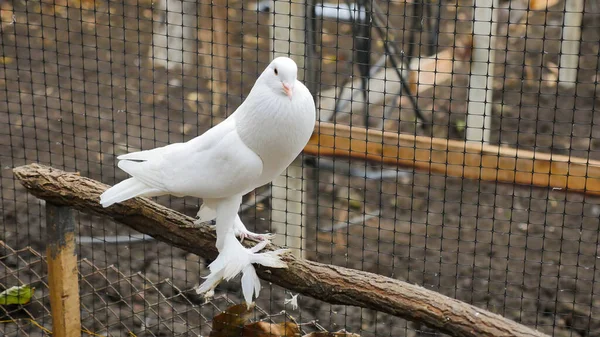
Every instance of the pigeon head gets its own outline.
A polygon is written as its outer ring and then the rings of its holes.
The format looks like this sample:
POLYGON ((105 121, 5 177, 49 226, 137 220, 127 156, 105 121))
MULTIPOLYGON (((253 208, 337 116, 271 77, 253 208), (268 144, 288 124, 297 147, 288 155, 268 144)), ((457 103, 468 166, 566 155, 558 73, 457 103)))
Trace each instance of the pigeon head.
POLYGON ((292 59, 285 57, 278 57, 273 60, 262 74, 266 83, 275 93, 286 96, 291 100, 293 96, 294 88, 297 77, 298 69, 296 64, 292 59))

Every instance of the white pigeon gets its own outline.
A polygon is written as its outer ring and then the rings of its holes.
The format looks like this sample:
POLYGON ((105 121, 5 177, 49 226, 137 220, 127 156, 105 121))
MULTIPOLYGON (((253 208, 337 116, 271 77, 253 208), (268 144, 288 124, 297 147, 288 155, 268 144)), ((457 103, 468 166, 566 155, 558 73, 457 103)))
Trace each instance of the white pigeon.
POLYGON ((297 78, 297 66, 291 58, 280 57, 273 60, 260 76, 246 99, 231 116, 203 134, 185 143, 178 143, 159 148, 119 156, 118 167, 133 176, 102 193, 100 202, 104 207, 139 196, 149 197, 167 194, 203 198, 203 204, 198 213, 199 222, 216 219, 218 257, 210 266, 211 273, 197 291, 210 293, 222 279, 228 280, 243 272, 242 287, 247 304, 251 302, 253 294, 258 295, 260 284, 252 263, 273 267, 286 267, 279 257, 282 251, 256 253, 268 243, 268 236, 255 234, 247 230, 237 214, 243 195, 262 185, 269 183, 286 169, 304 148, 313 131, 316 115, 314 100, 310 92, 297 78), (234 236, 258 238, 265 241, 252 249, 244 248, 234 236))

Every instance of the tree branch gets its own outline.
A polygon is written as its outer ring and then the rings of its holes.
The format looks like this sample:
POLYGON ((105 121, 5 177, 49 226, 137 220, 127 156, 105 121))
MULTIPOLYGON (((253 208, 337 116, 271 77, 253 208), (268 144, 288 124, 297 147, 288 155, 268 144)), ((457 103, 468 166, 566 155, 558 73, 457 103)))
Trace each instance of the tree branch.
MULTIPOLYGON (((371 273, 299 259, 288 254, 283 258, 288 264, 288 269, 273 269, 258 267, 257 272, 260 277, 292 291, 323 300, 329 303, 356 306, 372 309, 421 323, 454 336, 547 336, 541 333, 495 314, 415 285, 371 273)), ((88 178, 37 164, 32 164, 13 169, 15 176, 33 195, 54 204, 72 207, 84 212, 108 216, 140 232, 151 235, 157 239, 208 259, 215 259, 218 253, 215 247, 215 232, 206 226, 197 229, 183 228, 192 224, 193 219, 144 198, 137 198, 105 209, 98 203, 100 194, 106 189, 106 185, 88 178)))

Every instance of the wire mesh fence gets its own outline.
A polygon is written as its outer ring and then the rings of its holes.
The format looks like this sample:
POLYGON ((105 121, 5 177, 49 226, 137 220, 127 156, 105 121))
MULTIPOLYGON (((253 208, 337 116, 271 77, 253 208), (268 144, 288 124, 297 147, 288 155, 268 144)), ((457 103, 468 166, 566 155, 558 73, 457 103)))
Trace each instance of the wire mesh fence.
MULTIPOLYGON (((44 254, 46 244, 44 203, 31 195, 13 177, 12 169, 35 161, 113 185, 129 176, 117 168, 117 155, 191 140, 230 116, 246 97, 259 74, 275 56, 288 55, 299 65, 299 79, 311 90, 317 102, 318 130, 303 155, 271 185, 259 188, 245 197, 239 214, 250 231, 275 233, 274 242, 307 259, 376 273, 430 289, 491 311, 554 336, 594 336, 600 334, 600 287, 598 265, 600 250, 597 115, 600 50, 600 11, 597 0, 497 1, 290 1, 84 0, 0 1, 0 107, 1 219, 0 290, 29 283, 37 287, 33 302, 25 307, 1 307, 0 330, 6 335, 42 335, 50 326, 44 254), (370 130, 369 137, 346 128, 370 130)), ((239 279, 219 286, 217 299, 207 304, 193 291, 207 273, 208 261, 102 217, 76 213, 83 326, 90 332, 112 336, 141 335, 145 326, 147 335, 207 335, 211 320, 222 308, 242 300, 239 279)), ((442 336, 426 326, 370 310, 327 303, 300 295, 297 309, 290 308, 287 290, 263 282, 263 291, 257 301, 264 317, 285 310, 299 322, 311 322, 331 332, 342 328, 363 336, 442 336)), ((161 196, 155 200, 189 216, 195 215, 202 200, 161 196)))
MULTIPOLYGON (((187 292, 178 288, 175 281, 167 278, 153 282, 142 273, 124 274, 113 265, 98 267, 87 259, 80 259, 78 266, 80 272, 82 324, 82 335, 97 336, 188 336, 209 335, 214 328, 211 323, 214 317, 236 303, 223 294, 207 301, 200 297, 194 292, 187 292)), ((14 250, 2 243, 2 261, 0 267, 3 271, 1 284, 31 285, 35 287, 34 300, 25 307, 15 305, 3 306, 1 331, 4 336, 46 336, 52 334, 51 316, 49 305, 46 261, 43 255, 29 247, 18 250, 14 250)), ((251 318, 255 321, 273 323, 283 321, 296 321, 284 311, 271 314, 259 307, 253 307, 251 318)), ((301 324, 303 332, 326 331, 315 320, 301 324)))

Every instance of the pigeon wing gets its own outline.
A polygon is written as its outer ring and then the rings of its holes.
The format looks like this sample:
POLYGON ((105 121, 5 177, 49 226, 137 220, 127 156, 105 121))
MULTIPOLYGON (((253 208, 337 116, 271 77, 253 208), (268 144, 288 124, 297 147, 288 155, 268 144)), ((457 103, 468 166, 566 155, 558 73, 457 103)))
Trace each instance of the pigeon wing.
POLYGON ((204 135, 185 143, 169 145, 163 148, 139 152, 118 163, 120 168, 150 186, 158 188, 177 196, 193 196, 203 198, 221 198, 240 193, 245 193, 254 188, 253 184, 262 172, 262 160, 242 142, 233 123, 229 123, 216 132, 212 129, 204 135))

